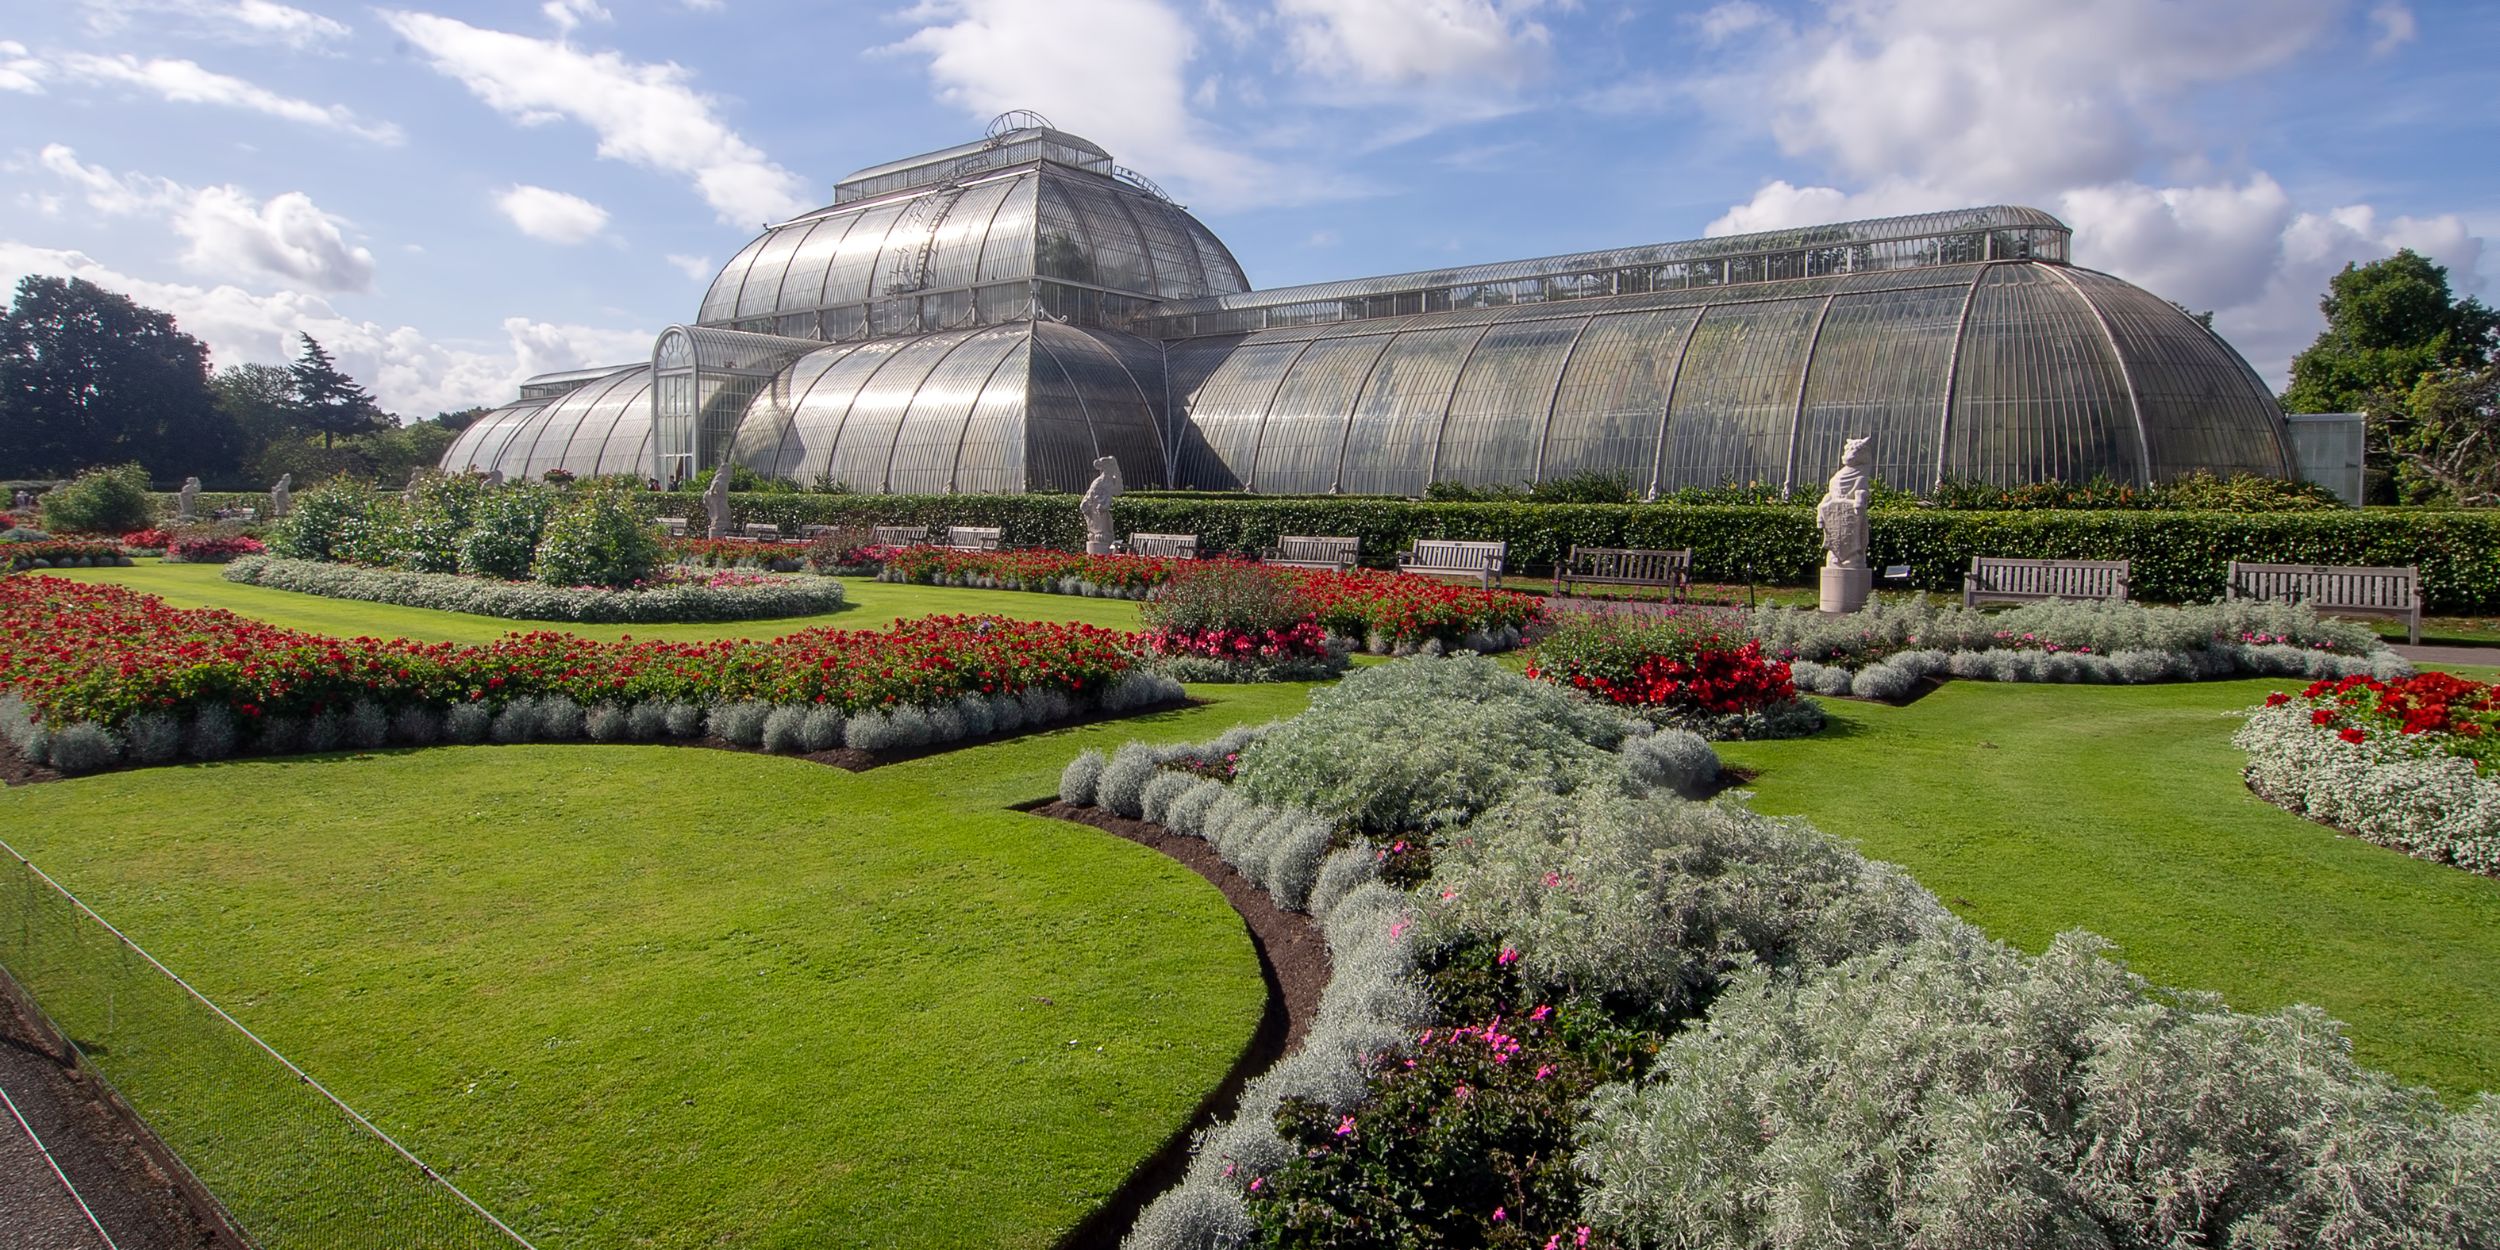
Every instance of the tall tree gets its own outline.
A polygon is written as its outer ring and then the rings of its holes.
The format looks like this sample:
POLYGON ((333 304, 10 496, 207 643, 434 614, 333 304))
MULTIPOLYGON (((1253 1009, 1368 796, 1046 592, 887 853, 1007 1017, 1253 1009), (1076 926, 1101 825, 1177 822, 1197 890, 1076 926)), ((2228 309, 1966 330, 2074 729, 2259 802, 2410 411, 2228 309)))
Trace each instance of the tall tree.
POLYGON ((368 393, 349 376, 337 369, 328 352, 309 334, 302 334, 303 350, 290 370, 293 386, 292 408, 297 428, 321 434, 324 451, 330 450, 335 436, 353 436, 385 428, 385 418, 368 393))
POLYGON ((2446 370, 2423 377, 2408 397, 2404 422, 2391 430, 2391 448, 2410 477, 2434 486, 2459 504, 2471 506, 2500 506, 2500 363, 2473 370, 2446 370))
POLYGON ((31 474, 66 474, 93 464, 136 461, 160 479, 224 470, 235 462, 239 440, 234 424, 217 408, 209 384, 209 354, 203 345, 178 329, 172 316, 80 279, 28 275, 17 284, 13 306, 0 319, 0 471, 31 474))
POLYGON ((2500 316, 2474 298, 2455 298, 2445 268, 2407 248, 2386 259, 2363 265, 2348 265, 2332 279, 2320 306, 2328 325, 2315 342, 2293 360, 2291 386, 2282 399, 2286 410, 2297 412, 2366 412, 2373 395, 2408 395, 2425 375, 2446 369, 2478 369, 2489 360, 2500 316))

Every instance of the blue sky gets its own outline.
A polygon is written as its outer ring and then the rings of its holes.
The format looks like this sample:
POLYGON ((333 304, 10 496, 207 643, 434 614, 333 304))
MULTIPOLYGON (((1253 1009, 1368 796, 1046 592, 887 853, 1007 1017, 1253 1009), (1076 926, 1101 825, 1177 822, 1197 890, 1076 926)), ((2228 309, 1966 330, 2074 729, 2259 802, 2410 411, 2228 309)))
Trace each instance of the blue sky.
POLYGON ((2077 259, 2204 310, 2270 379, 2320 328, 2315 301, 2335 268, 2410 245, 2450 264, 2459 287, 2489 296, 2500 270, 2500 90, 2500 13, 2487 4, 2354 0, 1745 0, 1684 4, 1556 0, 565 0, 368 7, 308 0, 55 0, 0 19, 0 275, 76 273, 172 312, 225 363, 286 360, 298 328, 315 333, 393 409, 409 415, 507 398, 521 375, 643 357, 656 330, 691 315, 711 274, 768 219, 819 205, 848 170, 976 137, 989 115, 1021 106, 1096 140, 1192 206, 1265 286, 1971 204, 2028 202, 2077 227, 2077 259))

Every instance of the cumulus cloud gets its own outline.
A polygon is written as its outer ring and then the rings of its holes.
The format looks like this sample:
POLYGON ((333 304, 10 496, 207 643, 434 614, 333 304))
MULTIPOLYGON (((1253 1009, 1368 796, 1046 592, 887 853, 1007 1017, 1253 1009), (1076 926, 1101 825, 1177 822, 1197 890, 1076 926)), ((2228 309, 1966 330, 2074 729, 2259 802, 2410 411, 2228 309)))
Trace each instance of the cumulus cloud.
POLYGON ((75 188, 91 209, 108 216, 160 216, 188 245, 180 260, 186 269, 208 274, 244 278, 271 278, 329 292, 359 292, 371 289, 375 261, 370 251, 348 241, 342 220, 322 210, 303 192, 285 192, 264 202, 231 185, 196 188, 141 174, 121 174, 79 161, 73 149, 53 143, 39 153, 40 165, 75 188))
POLYGON ((202 103, 247 110, 295 122, 330 129, 380 143, 397 144, 402 138, 397 126, 367 122, 345 106, 323 105, 277 93, 243 79, 209 70, 190 60, 170 58, 141 59, 128 54, 110 56, 76 53, 61 57, 56 68, 61 77, 83 82, 127 85, 176 103, 202 103))
POLYGON ((809 207, 800 178, 773 162, 719 118, 717 102, 691 87, 688 72, 675 64, 634 62, 612 52, 585 52, 563 43, 479 28, 446 17, 385 9, 383 20, 427 57, 435 70, 458 80, 482 101, 527 126, 565 117, 589 127, 598 135, 598 155, 693 179, 697 191, 725 222, 742 226, 786 218, 809 207))
POLYGON ((237 42, 279 45, 301 50, 323 46, 349 36, 349 27, 332 18, 271 0, 81 0, 91 29, 100 34, 117 35, 131 26, 136 18, 143 18, 156 28, 170 22, 187 32, 237 42))
MULTIPOLYGON (((2056 212, 2076 228, 2074 259, 2216 315, 2218 328, 2276 383, 2318 327, 2316 298, 2334 269, 2411 245, 2452 266, 2468 286, 2482 246, 2457 216, 2383 221, 2370 205, 2305 206, 2263 169, 2216 174, 2234 143, 2202 132, 2192 120, 2197 94, 2280 68, 2361 18, 2354 0, 2117 0, 2085 8, 2050 0, 2011 0, 1976 8, 1951 0, 1832 0, 1818 21, 1799 27, 1762 23, 1736 73, 1715 88, 1731 117, 1769 109, 1769 130, 1783 151, 1835 175, 1834 185, 1773 180, 1709 225, 1712 234, 1993 203, 2031 203, 2056 212)), ((2410 30, 2410 10, 2384 3, 2367 15, 2383 41, 2410 30)))
POLYGON ((1306 70, 1376 86, 1395 87, 1459 83, 1478 91, 1489 85, 1515 87, 1538 72, 1549 50, 1550 32, 1527 15, 1544 6, 1537 0, 1276 0, 1276 11, 1286 24, 1291 52, 1306 70))
POLYGON ((345 316, 319 296, 293 291, 256 293, 231 284, 203 286, 155 281, 120 272, 85 254, 0 239, 0 272, 82 278, 174 315, 182 329, 207 343, 219 365, 291 362, 297 350, 296 334, 309 332, 334 354, 342 368, 370 387, 384 408, 413 417, 511 399, 521 379, 542 372, 648 359, 652 337, 649 332, 546 323, 513 316, 501 321, 501 343, 446 343, 407 325, 389 326, 345 316))
POLYGON ((602 233, 610 216, 605 209, 581 197, 537 186, 523 184, 510 187, 497 196, 497 206, 524 234, 549 242, 568 245, 582 243, 602 233))
POLYGON ((2408 6, 2395 0, 2383 0, 2370 13, 2371 22, 2377 33, 2372 46, 2373 55, 2383 55, 2414 39, 2419 32, 2416 17, 2408 6))
POLYGON ((1186 70, 1198 49, 1188 24, 1164 0, 929 0, 910 13, 926 25, 885 51, 925 57, 940 98, 979 119, 1017 108, 1038 109, 1060 126, 1102 142, 1123 164, 1141 168, 1198 200, 1226 207, 1298 202, 1343 192, 1344 181, 1305 176, 1225 142, 1192 112, 1186 70))
POLYGON ((665 257, 667 262, 692 280, 699 282, 707 282, 716 275, 718 267, 709 257, 672 253, 665 257))

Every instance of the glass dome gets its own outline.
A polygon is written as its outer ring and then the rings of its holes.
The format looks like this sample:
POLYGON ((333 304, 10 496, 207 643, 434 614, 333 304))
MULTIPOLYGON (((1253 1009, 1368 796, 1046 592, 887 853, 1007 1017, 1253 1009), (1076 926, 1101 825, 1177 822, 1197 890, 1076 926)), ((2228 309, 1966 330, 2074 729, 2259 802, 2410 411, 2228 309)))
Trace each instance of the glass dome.
POLYGON ((563 468, 578 477, 618 474, 648 476, 651 459, 650 368, 641 365, 620 367, 551 398, 526 400, 492 411, 464 430, 445 452, 439 464, 449 472, 501 470, 511 480, 536 479, 552 468, 563 468))

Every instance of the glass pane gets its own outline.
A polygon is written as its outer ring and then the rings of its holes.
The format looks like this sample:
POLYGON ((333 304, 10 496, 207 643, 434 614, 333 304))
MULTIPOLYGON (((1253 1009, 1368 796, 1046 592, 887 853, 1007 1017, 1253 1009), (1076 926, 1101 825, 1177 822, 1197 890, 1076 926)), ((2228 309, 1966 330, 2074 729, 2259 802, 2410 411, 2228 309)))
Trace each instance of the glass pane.
POLYGON ((755 256, 739 299, 737 315, 741 319, 778 313, 781 284, 791 257, 812 229, 812 225, 787 226, 774 232, 755 256))
POLYGON ((1431 472, 1436 479, 1483 485, 1532 483, 1536 474, 1536 456, 1543 441, 1556 388, 1585 319, 1497 323, 1486 330, 1459 379, 1441 435, 1437 466, 1431 472))
POLYGON ((1815 491, 1837 469, 1842 444, 1848 438, 1869 437, 1874 476, 1894 488, 1923 491, 1934 485, 1937 436, 1942 417, 1954 335, 1968 287, 1953 285, 1836 296, 1819 329, 1800 428, 1792 491, 1815 491))
POLYGON ((1945 475, 2003 484, 2049 479, 2083 481, 2099 473, 2122 482, 2142 481, 2132 403, 2104 329, 2088 304, 2054 274, 2034 265, 2000 265, 1988 268, 1975 291, 1960 349, 1953 407, 1945 434, 1945 475))
POLYGON ((1759 303, 1718 305, 1706 311, 1691 335, 1670 416, 1660 489, 1757 483, 1777 487, 1785 478, 1809 330, 1823 302, 1818 299, 1794 299, 1759 303))
POLYGON ((1371 372, 1369 383, 1355 408, 1348 433, 1341 490, 1354 494, 1421 495, 1425 490, 1431 452, 1449 412, 1461 365, 1486 332, 1480 326, 1406 332, 1396 336, 1371 372))
POLYGON ((904 211, 904 204, 887 204, 864 210, 857 222, 844 236, 828 269, 824 287, 823 301, 827 306, 864 304, 872 298, 871 283, 874 268, 887 234, 904 211))
POLYGON ((835 435, 828 471, 835 480, 862 491, 883 491, 886 471, 905 414, 926 377, 973 332, 958 331, 902 341, 857 393, 835 435))
POLYGON ((1277 389, 1260 436, 1251 483, 1253 489, 1277 494, 1328 493, 1336 488, 1350 411, 1391 336, 1377 334, 1312 342, 1295 362, 1277 389))
POLYGON ((740 290, 754 257, 773 237, 768 234, 752 241, 730 260, 708 290, 697 319, 701 323, 724 323, 736 317, 740 290))
POLYGON ((1033 364, 1028 328, 1020 326, 1004 330, 1011 345, 1008 354, 994 370, 969 419, 954 468, 951 489, 960 492, 1012 493, 1025 489, 1024 429, 1033 364))
POLYGON ((986 330, 963 339, 927 376, 907 410, 889 460, 883 488, 892 493, 943 493, 949 490, 973 408, 988 386, 993 374, 1024 338, 1021 327, 986 330))
POLYGON ((1544 451, 1544 480, 1591 472, 1621 475, 1635 495, 1649 490, 1678 357, 1685 336, 1699 314, 1695 309, 1677 308, 1603 316, 1593 320, 1580 339, 1558 393, 1544 451))

